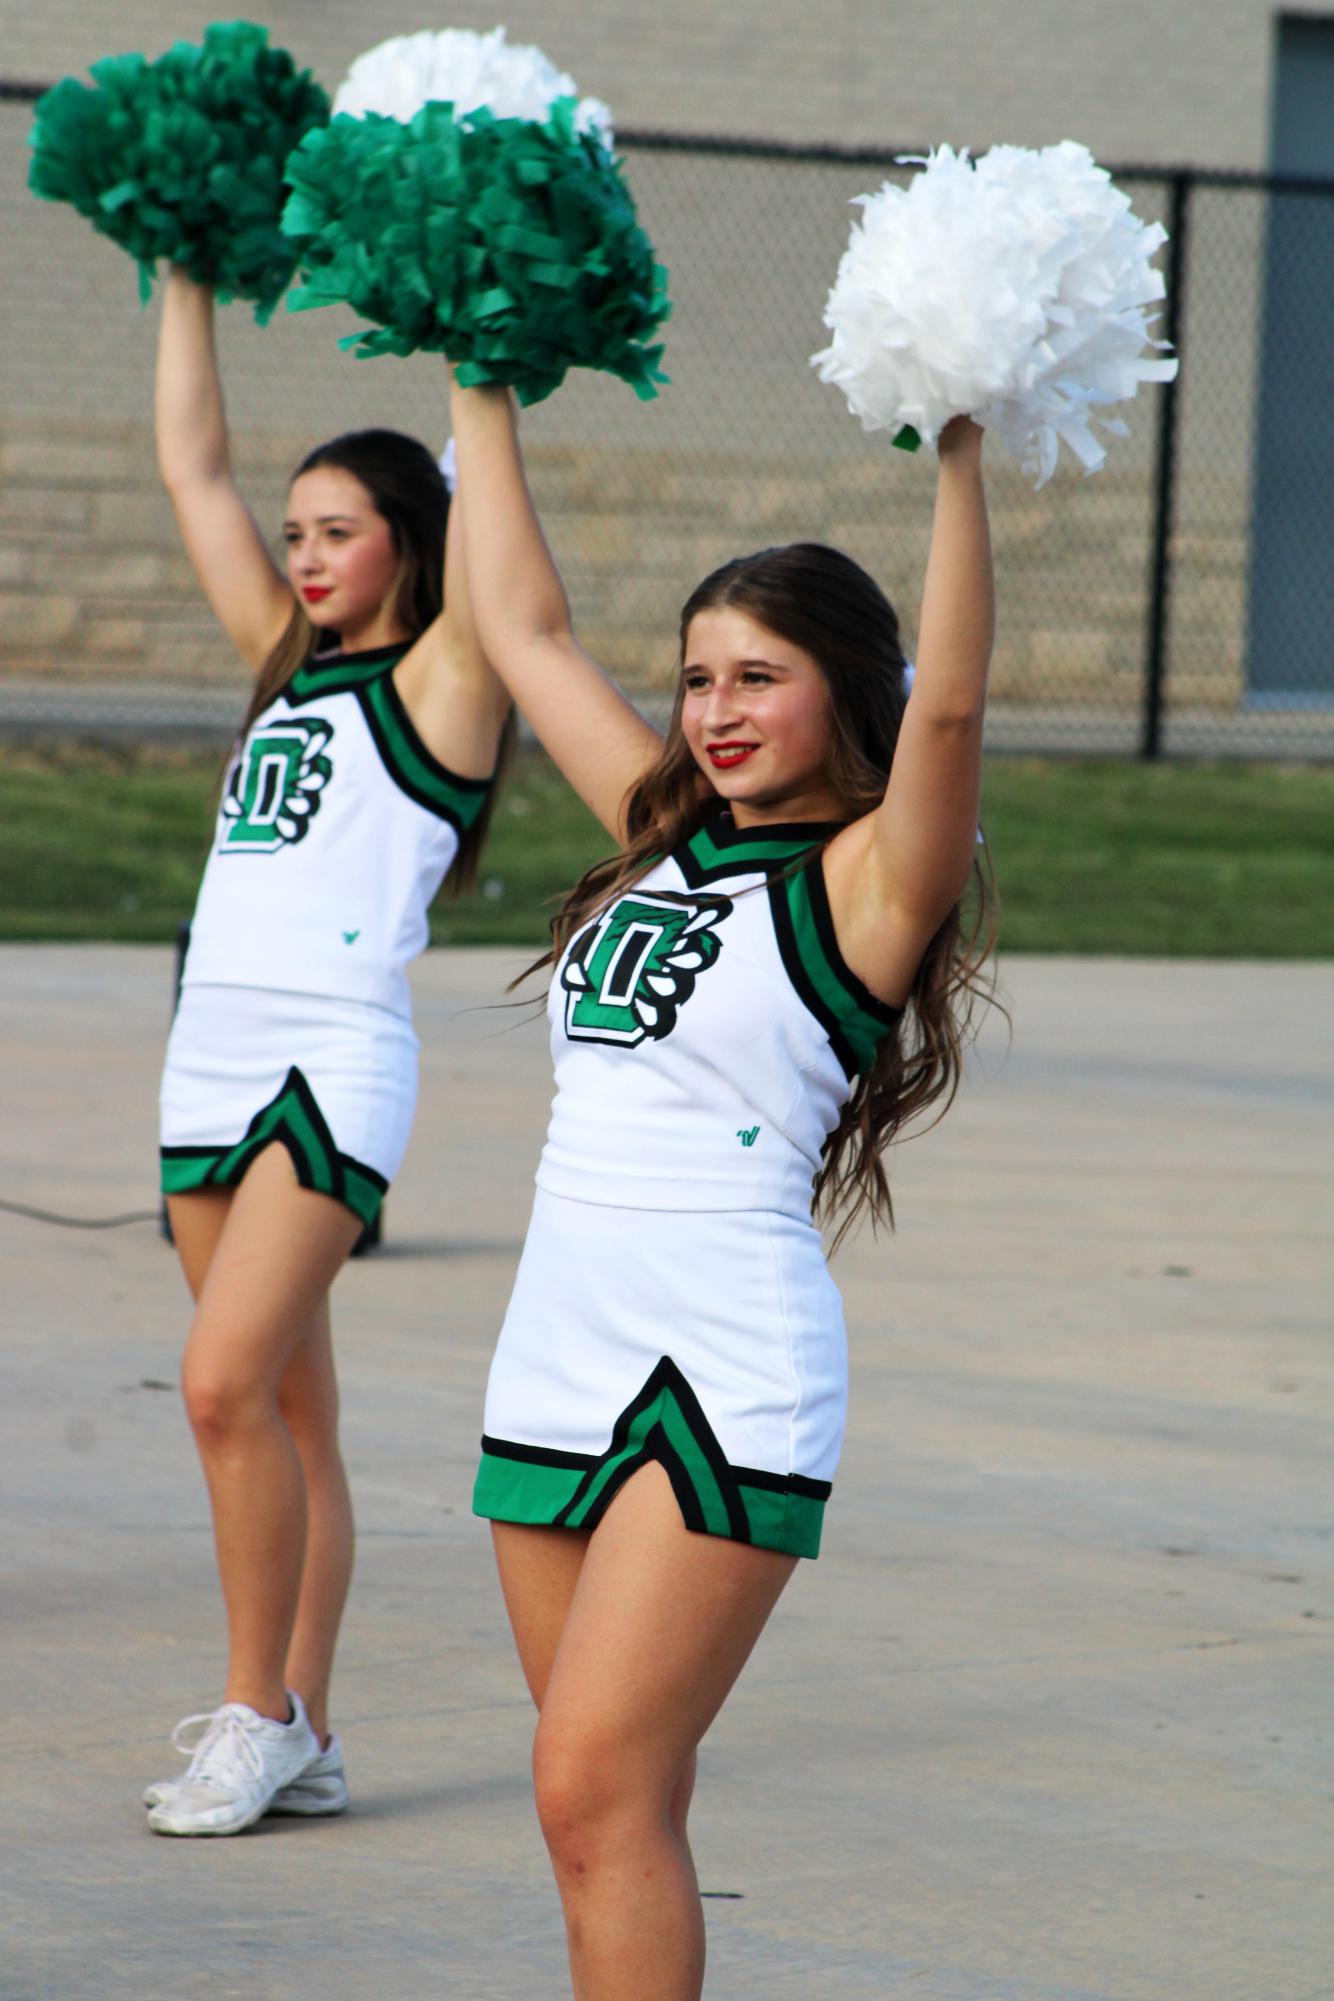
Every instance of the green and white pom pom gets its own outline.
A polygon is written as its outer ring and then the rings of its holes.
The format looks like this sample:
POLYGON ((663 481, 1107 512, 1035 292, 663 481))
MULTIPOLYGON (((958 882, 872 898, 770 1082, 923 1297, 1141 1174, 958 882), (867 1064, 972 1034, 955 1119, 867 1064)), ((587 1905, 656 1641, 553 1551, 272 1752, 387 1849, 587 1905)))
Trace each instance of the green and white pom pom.
POLYGON ((301 283, 288 298, 293 311, 344 302, 375 328, 342 341, 363 356, 448 351, 463 383, 511 385, 525 405, 550 395, 573 366, 613 372, 647 400, 664 380, 658 332, 670 312, 663 272, 640 225, 620 167, 595 133, 579 129, 577 100, 562 97, 543 121, 497 117, 480 108, 458 123, 449 101, 429 101, 406 123, 375 113, 337 116, 306 138, 287 164, 292 194, 282 221, 299 252, 301 283))
POLYGON ((287 52, 269 47, 266 28, 234 21, 206 28, 202 47, 181 41, 154 63, 137 54, 109 57, 92 66, 93 87, 68 77, 38 100, 28 185, 41 198, 67 201, 137 261, 142 299, 148 301, 158 260, 176 264, 224 301, 239 298, 255 302, 257 319, 266 322, 290 280, 296 259, 280 227, 285 161, 300 139, 329 119, 328 96, 287 52))

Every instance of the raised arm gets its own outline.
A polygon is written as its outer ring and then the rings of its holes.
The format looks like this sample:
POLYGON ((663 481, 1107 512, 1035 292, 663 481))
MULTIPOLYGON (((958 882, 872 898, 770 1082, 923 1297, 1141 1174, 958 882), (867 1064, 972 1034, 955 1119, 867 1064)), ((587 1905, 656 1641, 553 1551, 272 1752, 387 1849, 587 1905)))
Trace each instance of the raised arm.
POLYGON ((891 1003, 905 999, 927 944, 965 888, 974 857, 978 816, 986 681, 994 634, 995 610, 990 541, 982 473, 982 430, 968 418, 958 418, 941 432, 937 496, 920 619, 915 681, 903 720, 888 786, 881 807, 837 837, 828 854, 826 870, 834 919, 844 956, 872 991, 891 1003))
POLYGON ((247 663, 257 670, 276 643, 292 611, 292 593, 273 561, 232 477, 223 395, 215 352, 212 293, 173 269, 165 287, 156 379, 155 418, 158 463, 192 566, 220 623, 247 663))
POLYGON ((557 765, 602 824, 619 840, 623 837, 627 794, 660 753, 661 738, 582 649, 573 634, 567 597, 536 517, 523 470, 512 398, 506 390, 452 387, 453 427, 458 457, 460 491, 467 495, 464 529, 469 581, 483 650, 557 765))
POLYGON ((488 778, 495 767, 499 735, 511 706, 508 691, 489 665, 477 630, 465 559, 462 482, 451 501, 447 523, 443 611, 398 664, 394 680, 416 729, 431 752, 460 777, 488 778))

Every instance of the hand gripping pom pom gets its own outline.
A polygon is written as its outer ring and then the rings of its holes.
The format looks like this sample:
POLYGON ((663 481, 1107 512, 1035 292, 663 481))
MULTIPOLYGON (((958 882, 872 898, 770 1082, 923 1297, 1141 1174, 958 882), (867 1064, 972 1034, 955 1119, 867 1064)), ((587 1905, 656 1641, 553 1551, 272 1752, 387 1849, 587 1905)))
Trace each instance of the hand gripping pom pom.
POLYGON ((535 50, 503 49, 499 30, 492 37, 424 35, 385 45, 355 64, 338 102, 363 108, 339 111, 325 129, 311 133, 288 162, 289 201, 282 222, 298 251, 302 282, 288 300, 293 311, 344 302, 375 327, 342 341, 363 356, 447 351, 463 384, 508 383, 526 405, 546 397, 575 365, 618 374, 647 400, 664 380, 657 332, 670 313, 665 284, 619 168, 600 135, 611 130, 605 108, 563 93, 568 83, 535 50), (500 115, 489 105, 463 109, 485 86, 507 103, 533 105, 539 116, 500 115), (457 90, 454 98, 418 100, 427 88, 457 90), (397 107, 391 116, 367 100, 397 107))
POLYGON ((1037 151, 999 145, 975 164, 946 146, 932 153, 905 189, 890 184, 866 198, 824 312, 833 342, 811 360, 823 379, 839 385, 865 429, 896 432, 895 442, 933 444, 949 418, 966 413, 993 432, 1039 487, 1052 475, 1062 438, 1090 473, 1102 465, 1106 453, 1092 426, 1124 437, 1124 423, 1097 413, 1134 396, 1141 382, 1167 382, 1177 374, 1178 361, 1146 358, 1143 349, 1163 350, 1144 308, 1164 297, 1164 278, 1148 261, 1167 238, 1160 224, 1145 226, 1084 146, 1069 141, 1037 151))
POLYGON ((213 286, 220 301, 241 298, 255 302, 257 320, 266 322, 291 278, 296 258, 278 223, 284 199, 283 169, 290 150, 330 115, 327 95, 284 51, 270 48, 265 28, 238 21, 208 27, 201 47, 180 41, 155 63, 135 54, 105 58, 92 66, 93 88, 68 77, 38 100, 28 184, 39 197, 69 202, 139 265, 141 298, 147 302, 159 259, 180 265, 197 283, 213 286))
MULTIPOLYGON (((361 117, 371 111, 407 124, 426 103, 450 101, 459 120, 483 107, 495 117, 545 121, 558 99, 578 96, 571 76, 557 70, 540 49, 530 45, 507 46, 503 26, 486 35, 454 29, 393 38, 357 58, 335 96, 334 113, 361 117)), ((613 140, 610 110, 597 99, 581 99, 574 116, 577 131, 595 135, 609 151, 613 140)))

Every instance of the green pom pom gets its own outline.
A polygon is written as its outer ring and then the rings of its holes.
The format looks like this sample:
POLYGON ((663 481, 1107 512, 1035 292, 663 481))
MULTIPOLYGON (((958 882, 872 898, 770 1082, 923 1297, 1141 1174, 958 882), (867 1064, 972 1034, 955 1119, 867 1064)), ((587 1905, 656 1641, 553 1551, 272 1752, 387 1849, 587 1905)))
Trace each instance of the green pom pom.
POLYGON ((220 300, 252 299, 261 324, 269 317, 293 274, 294 250, 279 228, 286 157, 307 133, 328 121, 327 94, 281 50, 269 48, 266 28, 235 21, 207 28, 202 47, 179 41, 156 63, 134 54, 106 58, 92 66, 93 88, 67 78, 39 99, 31 138, 30 189, 41 198, 66 201, 136 259, 142 299, 147 300, 159 258, 179 265, 197 282, 213 286, 220 300))
POLYGON ((653 338, 670 313, 665 277, 637 217, 620 168, 596 138, 575 131, 575 100, 558 100, 547 123, 497 118, 482 110, 458 124, 448 103, 431 102, 406 124, 370 113, 362 119, 341 115, 306 137, 287 164, 291 195, 282 222, 299 251, 301 283, 288 298, 292 311, 343 302, 376 327, 343 341, 361 356, 448 351, 462 382, 511 385, 525 405, 542 400, 574 366, 596 367, 625 379, 644 400, 658 393, 662 345, 653 338))

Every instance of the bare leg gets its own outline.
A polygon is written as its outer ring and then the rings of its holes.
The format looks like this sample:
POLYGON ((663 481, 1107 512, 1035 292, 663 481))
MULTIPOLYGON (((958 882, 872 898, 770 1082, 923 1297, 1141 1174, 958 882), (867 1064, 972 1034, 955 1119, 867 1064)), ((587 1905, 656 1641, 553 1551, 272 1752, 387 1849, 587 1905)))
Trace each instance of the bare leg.
POLYGON ((307 1526, 299 1595, 285 1669, 285 1685, 299 1693, 322 1746, 327 1740, 329 1691, 334 1652, 353 1567, 354 1527, 351 1499, 338 1441, 338 1391, 333 1359, 327 1298, 283 1375, 278 1390, 278 1408, 296 1446, 305 1485, 307 1526))
MULTIPOLYGON (((300 1591, 284 1677, 286 1686, 300 1694, 322 1743, 328 1734, 328 1694, 336 1637, 352 1571, 354 1531, 350 1498, 337 1440, 338 1394, 333 1362, 327 1294, 281 1379, 278 1394, 279 1409, 296 1445, 306 1487, 306 1539, 300 1591)), ((198 1300, 231 1205, 232 1189, 206 1189, 168 1198, 174 1239, 192 1295, 198 1300)))
MULTIPOLYGON (((580 1531, 493 1522, 493 1540, 501 1584, 524 1675, 536 1707, 541 1711, 547 1683, 583 1563, 589 1537, 580 1531)), ((688 1814, 695 1784, 697 1757, 692 1750, 674 1788, 669 1810, 673 1828, 680 1842, 686 1843, 688 1814)))
MULTIPOLYGON (((794 1567, 795 1559, 685 1530, 667 1477, 657 1465, 644 1468, 624 1488, 587 1544, 543 1687, 534 1759, 538 1808, 564 1906, 576 2001, 698 2001, 703 1979, 704 1933, 694 1869, 683 1828, 696 1747, 726 1697, 794 1567)), ((497 1534, 504 1587, 531 1680, 540 1676, 558 1584, 553 1565, 568 1579, 569 1558, 542 1559, 540 1545, 515 1543, 513 1529, 497 1534)))
POLYGON ((208 1188, 167 1197, 173 1242, 193 1299, 197 1302, 233 1198, 234 1190, 208 1188))
MULTIPOLYGON (((243 1702, 274 1718, 287 1716, 285 1669, 305 1567, 307 1502, 301 1454, 278 1405, 283 1378, 305 1344, 313 1339, 312 1368, 321 1374, 320 1329, 327 1341, 326 1292, 358 1234, 358 1220, 340 1204, 299 1187, 286 1149, 275 1145, 260 1155, 231 1199, 205 1269, 183 1367, 185 1399, 210 1490, 217 1555, 229 1628, 229 1664, 224 1700, 243 1702)), ((204 1218, 181 1250, 188 1272, 206 1234, 208 1219, 204 1218)))

